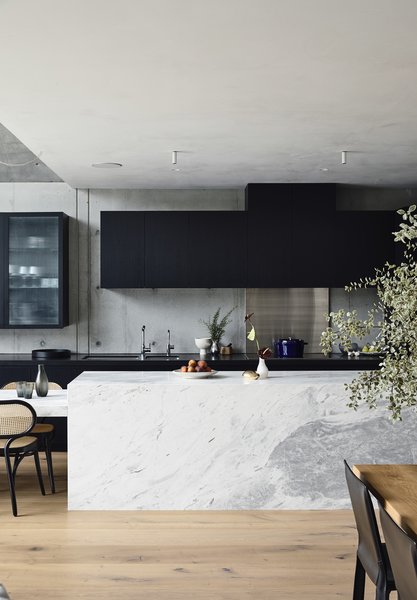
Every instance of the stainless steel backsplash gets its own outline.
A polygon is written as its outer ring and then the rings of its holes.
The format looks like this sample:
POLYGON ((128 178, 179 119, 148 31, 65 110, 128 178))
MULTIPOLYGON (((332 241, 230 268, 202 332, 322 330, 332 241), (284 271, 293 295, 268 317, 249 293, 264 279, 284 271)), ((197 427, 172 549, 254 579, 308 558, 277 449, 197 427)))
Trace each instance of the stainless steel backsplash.
MULTIPOLYGON (((321 352, 319 344, 321 332, 326 328, 326 322, 324 317, 329 311, 329 288, 248 288, 246 296, 247 313, 255 313, 253 319, 258 339, 261 345, 272 347, 273 339, 289 337, 304 339, 308 344, 304 350, 304 354, 321 352)), ((248 353, 256 352, 256 343, 246 340, 246 349, 248 353)))

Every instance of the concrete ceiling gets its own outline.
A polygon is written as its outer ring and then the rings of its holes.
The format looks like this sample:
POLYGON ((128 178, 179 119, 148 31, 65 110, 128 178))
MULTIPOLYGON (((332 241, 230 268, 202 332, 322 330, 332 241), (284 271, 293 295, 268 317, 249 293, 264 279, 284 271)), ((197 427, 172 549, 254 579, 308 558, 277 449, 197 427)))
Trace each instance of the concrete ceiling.
POLYGON ((0 38, 1 72, 0 121, 66 182, 74 187, 161 188, 243 187, 246 183, 271 181, 322 182, 385 186, 417 187, 417 2, 413 0, 117 0, 74 0, 65 3, 54 0, 0 0, 2 30, 0 38), (92 162, 122 162, 123 168, 108 170, 91 168, 92 162), (172 171, 171 151, 178 150, 178 171, 172 171), (341 150, 347 150, 347 165, 341 165, 341 150))
POLYGON ((0 182, 53 182, 62 180, 54 173, 37 157, 10 132, 4 126, 0 124, 0 182))

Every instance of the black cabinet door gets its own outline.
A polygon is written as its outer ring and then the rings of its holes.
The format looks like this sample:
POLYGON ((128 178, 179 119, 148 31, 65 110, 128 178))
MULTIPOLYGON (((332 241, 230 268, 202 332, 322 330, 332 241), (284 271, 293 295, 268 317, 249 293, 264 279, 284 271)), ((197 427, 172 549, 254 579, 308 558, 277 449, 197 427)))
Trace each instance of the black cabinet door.
POLYGON ((188 270, 188 287, 218 287, 223 288, 246 287, 247 257, 247 239, 246 235, 247 213, 243 211, 197 211, 189 213, 189 222, 188 245, 189 249, 188 270))
POLYGON ((187 287, 187 266, 191 259, 188 253, 188 241, 187 237, 189 213, 185 211, 160 211, 158 212, 145 212, 145 288, 174 288, 187 287))
POLYGON ((289 282, 291 287, 328 287, 331 280, 334 262, 332 258, 333 249, 332 245, 336 208, 335 186, 326 184, 296 184, 291 186, 292 190, 291 203, 291 228, 292 232, 291 239, 290 269, 289 282))
POLYGON ((144 213, 140 211, 102 211, 101 216, 101 255, 100 259, 101 269, 101 288, 143 288, 145 283, 144 272, 144 213))
POLYGON ((248 266, 247 287, 267 288, 272 287, 288 287, 290 283, 291 268, 290 264, 291 254, 292 220, 291 204, 292 186, 288 184, 249 184, 246 189, 248 244, 248 266))
POLYGON ((338 234, 333 251, 334 271, 329 285, 333 287, 342 287, 352 282, 357 282, 361 278, 374 276, 376 267, 383 267, 386 261, 394 264, 396 256, 396 245, 392 234, 395 230, 395 211, 337 211, 334 231, 338 234))

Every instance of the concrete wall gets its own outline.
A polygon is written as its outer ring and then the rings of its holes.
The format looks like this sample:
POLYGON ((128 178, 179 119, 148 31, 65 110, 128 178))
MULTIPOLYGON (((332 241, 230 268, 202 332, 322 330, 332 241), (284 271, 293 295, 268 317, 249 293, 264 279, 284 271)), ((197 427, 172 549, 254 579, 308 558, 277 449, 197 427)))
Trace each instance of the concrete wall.
MULTIPOLYGON (((154 352, 165 351, 168 328, 177 352, 196 352, 194 337, 206 337, 207 333, 200 319, 207 319, 220 306, 224 312, 236 307, 232 317, 233 321, 227 329, 224 342, 232 341, 236 350, 244 351, 245 345, 244 315, 245 311, 245 291, 241 289, 184 289, 108 290, 100 288, 99 258, 100 254, 100 210, 244 210, 244 192, 236 190, 73 190, 64 183, 10 184, 2 183, 0 187, 0 212, 47 211, 62 211, 70 216, 70 326, 63 329, 29 330, 0 330, 0 353, 25 353, 41 346, 63 348, 68 348, 74 352, 125 353, 138 352, 140 344, 140 329, 144 323, 147 328, 147 343, 151 343, 154 352)), ((213 243, 221 244, 222 240, 216 238, 215 232, 207 231, 207 236, 189 260, 203 256, 210 261, 210 247, 213 243)), ((165 240, 168 250, 170 240, 165 240)))
MULTIPOLYGON (((140 331, 142 324, 146 325, 147 343, 151 343, 154 352, 165 352, 167 340, 167 329, 170 329, 176 352, 192 352, 196 350, 194 337, 207 337, 207 332, 199 319, 207 319, 220 305, 225 312, 236 306, 232 317, 233 321, 228 328, 223 342, 232 341, 235 349, 243 351, 245 346, 244 324, 245 304, 245 292, 241 289, 153 289, 111 290, 100 288, 99 258, 100 254, 99 244, 100 210, 244 210, 244 193, 236 190, 91 190, 89 194, 90 208, 89 216, 91 269, 90 278, 91 282, 89 352, 138 352, 140 345, 140 331)), ((206 237, 190 256, 190 260, 197 260, 200 256, 210 261, 210 248, 212 244, 222 244, 225 240, 217 239, 216 232, 208 231, 206 237)), ((163 241, 169 253, 170 239, 163 241)), ((172 240, 176 232, 172 231, 172 240)))
MULTIPOLYGON (((155 352, 165 351, 167 330, 171 330, 176 352, 191 352, 195 351, 194 338, 206 336, 206 331, 199 319, 207 319, 220 305, 225 312, 234 306, 233 321, 226 331, 224 342, 232 341, 235 350, 245 351, 246 344, 244 320, 246 302, 244 289, 108 290, 100 288, 99 258, 100 252, 100 210, 244 210, 244 190, 75 190, 63 183, 0 183, 0 212, 47 211, 62 211, 70 216, 70 326, 63 329, 0 330, 0 353, 25 353, 41 346, 68 348, 75 352, 135 352, 139 350, 141 325, 147 326, 147 339, 155 352)), ((362 208, 366 209, 393 208, 415 202, 416 190, 382 190, 341 186, 338 195, 338 207, 343 210, 362 208)), ((332 290, 330 300, 332 309, 353 304, 362 311, 372 301, 366 291, 355 300, 345 298, 342 290, 332 290)), ((224 242, 216 238, 215 232, 207 231, 207 235, 190 260, 203 256, 210 261, 210 246, 224 242)), ((170 240, 165 240, 168 251, 170 240)))

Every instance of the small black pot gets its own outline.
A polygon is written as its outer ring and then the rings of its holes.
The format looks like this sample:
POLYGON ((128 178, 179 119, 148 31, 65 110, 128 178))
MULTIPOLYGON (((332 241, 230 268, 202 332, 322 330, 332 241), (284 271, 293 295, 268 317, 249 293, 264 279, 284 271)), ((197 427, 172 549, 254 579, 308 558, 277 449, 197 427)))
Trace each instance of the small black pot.
POLYGON ((287 338, 283 339, 279 339, 275 344, 275 356, 282 358, 303 358, 304 347, 308 343, 303 341, 305 340, 294 338, 287 338))

